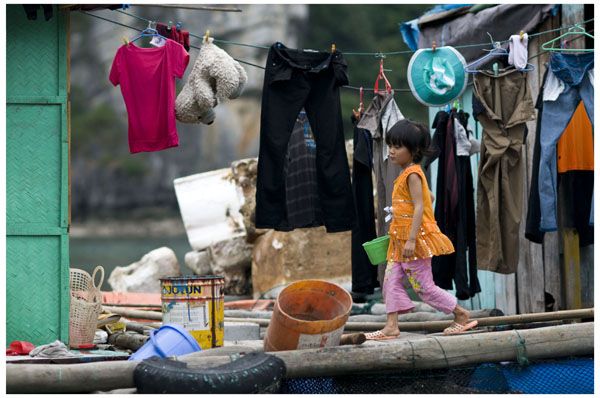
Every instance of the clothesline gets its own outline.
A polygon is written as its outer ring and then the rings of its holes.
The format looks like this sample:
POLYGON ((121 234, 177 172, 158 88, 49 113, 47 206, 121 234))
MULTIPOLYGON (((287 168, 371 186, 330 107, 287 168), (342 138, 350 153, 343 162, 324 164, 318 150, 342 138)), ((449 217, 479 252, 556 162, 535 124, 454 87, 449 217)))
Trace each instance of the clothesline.
MULTIPOLYGON (((385 52, 378 52, 374 53, 370 52, 364 52, 344 51, 343 55, 368 56, 373 56, 378 57, 392 55, 411 54, 416 51, 410 50, 403 50, 405 51, 385 52)), ((528 35, 530 38, 545 34, 563 30, 567 30, 578 25, 583 25, 594 20, 594 17, 587 20, 567 26, 530 34, 528 35)), ((213 38, 214 42, 262 49, 268 49, 271 47, 268 46, 240 43, 224 40, 213 38)), ((151 22, 156 22, 146 18, 120 10, 113 10, 115 11, 148 23, 151 22)), ((481 47, 490 45, 491 42, 481 43, 452 46, 457 49, 462 48, 477 47, 481 47)), ((203 40, 203 36, 196 35, 190 32, 190 36, 203 40)), ((510 39, 499 41, 502 44, 508 43, 510 39)))
MULTIPOLYGON (((386 52, 370 53, 362 52, 344 52, 344 55, 369 55, 381 57, 385 57, 387 55, 395 55, 409 53, 413 53, 416 51, 408 50, 409 51, 386 52)), ((137 31, 143 31, 143 29, 139 29, 129 25, 118 22, 113 20, 80 10, 81 13, 137 31)), ((593 21, 594 17, 590 19, 576 24, 568 26, 540 32, 531 35, 528 37, 533 37, 547 33, 568 29, 577 25, 581 25, 593 21)), ((250 47, 266 49, 271 47, 239 43, 223 40, 213 38, 214 42, 250 47)), ((139 16, 120 10, 113 10, 148 23, 155 22, 139 16)), ((264 70, 265 67, 234 58, 238 62, 264 70)), ((479 44, 464 45, 458 46, 452 46, 455 48, 464 48, 469 47, 489 45, 491 43, 481 43, 479 44)), ((393 91, 400 92, 410 92, 411 90, 407 88, 398 88, 393 91)), ((348 85, 341 87, 348 89, 359 90, 362 88, 348 85)), ((529 61, 539 56, 547 51, 542 51, 537 54, 528 58, 529 61)), ((190 36, 200 39, 204 38, 190 32, 190 36)), ((363 88, 363 91, 374 91, 374 88, 363 88)), ((200 51, 199 46, 190 45, 190 47, 200 51)), ((571 40, 571 41, 581 37, 579 36, 571 40)), ((505 44, 508 40, 501 42, 505 44)), ((469 85, 473 84, 469 81, 469 85)))

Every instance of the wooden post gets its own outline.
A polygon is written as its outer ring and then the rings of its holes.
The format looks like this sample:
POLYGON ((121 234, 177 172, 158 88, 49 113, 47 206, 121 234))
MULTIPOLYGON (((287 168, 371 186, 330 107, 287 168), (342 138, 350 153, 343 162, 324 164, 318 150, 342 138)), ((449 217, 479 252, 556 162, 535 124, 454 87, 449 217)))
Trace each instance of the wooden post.
MULTIPOLYGON (((566 299, 566 308, 569 309, 581 308, 581 279, 580 264, 579 241, 577 231, 571 228, 563 228, 561 235, 563 239, 564 257, 563 268, 565 280, 564 286, 566 299)), ((562 26, 569 26, 584 20, 584 4, 564 4, 561 8, 561 20, 562 26)), ((585 40, 583 36, 571 42, 570 46, 574 48, 585 48, 585 40)), ((561 209, 559 209, 559 215, 569 216, 561 209)))
POLYGON ((594 245, 590 245, 580 249, 580 257, 581 289, 582 294, 581 301, 582 308, 594 307, 594 245))
POLYGON ((562 233, 564 252, 564 287, 566 299, 566 309, 576 309, 581 308, 581 296, 582 298, 581 287, 580 258, 579 245, 579 238, 576 230, 572 228, 563 228, 562 233))

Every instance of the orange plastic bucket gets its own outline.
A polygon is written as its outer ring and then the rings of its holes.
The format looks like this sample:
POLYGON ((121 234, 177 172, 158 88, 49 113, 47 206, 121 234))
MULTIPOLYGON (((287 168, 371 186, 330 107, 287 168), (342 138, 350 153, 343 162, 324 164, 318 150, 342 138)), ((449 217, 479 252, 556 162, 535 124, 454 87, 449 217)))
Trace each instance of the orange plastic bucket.
POLYGON ((342 333, 352 307, 352 299, 349 293, 337 284, 321 280, 303 280, 292 283, 281 291, 275 303, 273 312, 264 341, 264 352, 338 346, 342 333))

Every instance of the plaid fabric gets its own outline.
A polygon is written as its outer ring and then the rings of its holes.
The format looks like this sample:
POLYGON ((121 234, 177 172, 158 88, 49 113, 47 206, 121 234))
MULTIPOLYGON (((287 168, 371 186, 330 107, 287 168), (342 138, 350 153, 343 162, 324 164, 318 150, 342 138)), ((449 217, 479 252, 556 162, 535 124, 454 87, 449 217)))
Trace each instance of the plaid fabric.
POLYGON ((288 215, 287 219, 291 229, 297 228, 318 226, 323 225, 321 209, 318 198, 316 164, 316 146, 306 113, 301 111, 293 128, 289 141, 284 172, 286 176, 286 202, 288 215))

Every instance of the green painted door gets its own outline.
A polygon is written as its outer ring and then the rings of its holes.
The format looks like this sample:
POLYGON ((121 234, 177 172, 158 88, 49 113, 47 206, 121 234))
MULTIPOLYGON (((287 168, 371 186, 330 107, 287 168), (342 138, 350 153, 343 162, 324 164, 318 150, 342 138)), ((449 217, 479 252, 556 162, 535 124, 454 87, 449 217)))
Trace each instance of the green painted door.
POLYGON ((6 83, 7 87, 6 134, 6 341, 26 340, 38 345, 52 342, 57 339, 68 342, 69 297, 68 206, 68 150, 67 33, 68 15, 55 7, 53 18, 46 22, 40 8, 37 20, 28 20, 22 5, 8 5, 6 22, 7 48, 6 83))

